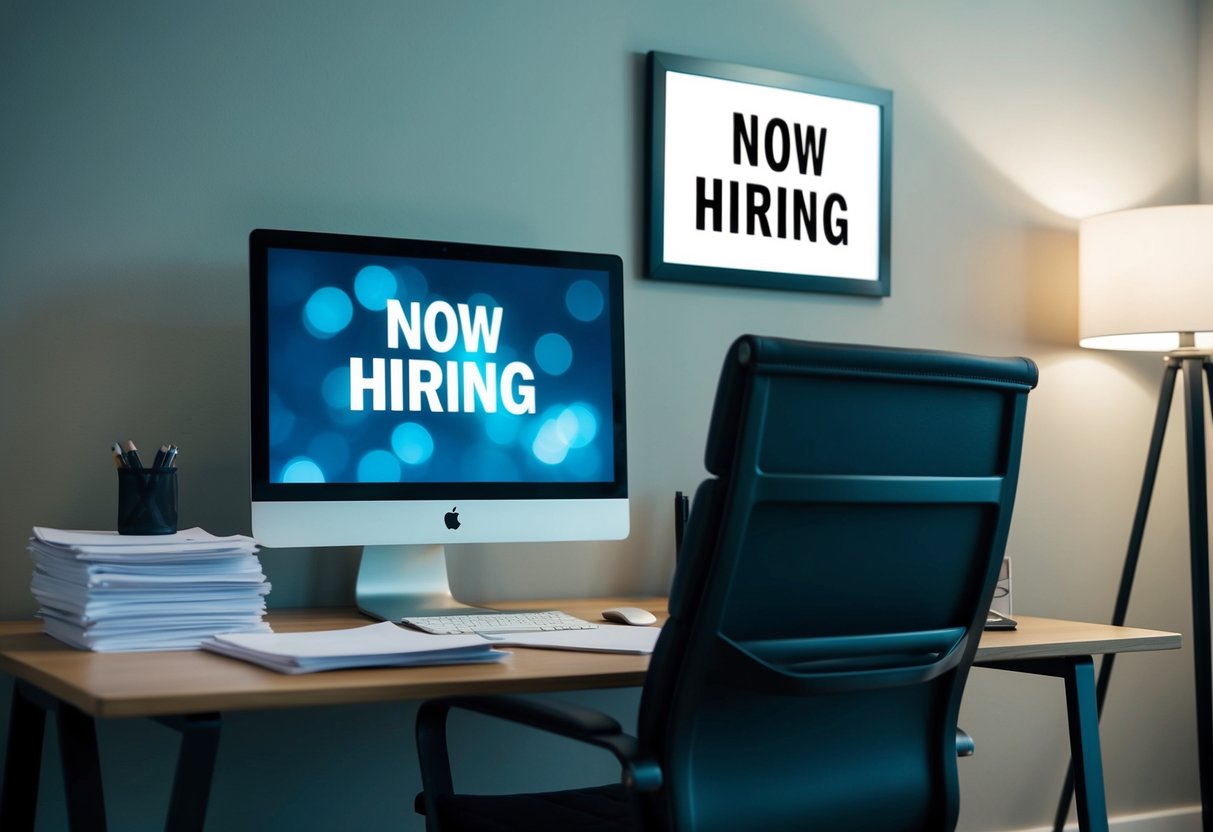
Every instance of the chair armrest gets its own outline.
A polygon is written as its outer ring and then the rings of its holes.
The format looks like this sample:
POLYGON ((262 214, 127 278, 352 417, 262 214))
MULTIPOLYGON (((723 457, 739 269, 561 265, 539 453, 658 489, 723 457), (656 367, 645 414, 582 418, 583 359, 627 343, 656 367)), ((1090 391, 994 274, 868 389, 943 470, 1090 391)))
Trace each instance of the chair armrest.
POLYGON ((515 696, 465 696, 431 700, 423 703, 418 712, 416 729, 425 801, 428 807, 441 796, 451 794, 453 789, 446 738, 447 717, 452 708, 470 711, 529 726, 611 751, 622 766, 622 782, 629 788, 638 791, 654 791, 661 786, 662 774, 657 762, 640 754, 638 740, 624 732, 616 720, 600 712, 569 703, 552 701, 539 702, 515 696))

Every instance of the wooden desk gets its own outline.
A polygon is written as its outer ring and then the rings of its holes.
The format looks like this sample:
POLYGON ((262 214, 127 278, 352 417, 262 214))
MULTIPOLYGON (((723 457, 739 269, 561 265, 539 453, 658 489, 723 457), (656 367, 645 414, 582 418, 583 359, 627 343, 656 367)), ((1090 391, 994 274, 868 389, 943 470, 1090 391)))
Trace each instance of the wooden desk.
MULTIPOLYGON (((641 686, 649 662, 646 656, 510 648, 515 655, 499 664, 361 669, 290 676, 207 652, 93 653, 76 650, 42 635, 39 622, 0 622, 0 669, 28 682, 93 717, 155 717, 207 711, 225 711, 393 701, 472 693, 519 693, 641 686)), ((267 618, 276 632, 347 628, 371 623, 369 618, 347 609, 272 612, 267 618)), ((600 610, 621 598, 588 602, 560 601, 546 602, 589 620, 598 620, 600 610)), ((631 599, 658 613, 664 616, 664 599, 631 599)), ((522 606, 535 607, 545 602, 532 602, 522 606)))
POLYGON ((1057 677, 1064 681, 1071 749, 1071 769, 1055 814, 1054 831, 1062 832, 1069 812, 1072 784, 1080 829, 1092 832, 1108 832, 1108 822, 1098 727, 1099 718, 1093 655, 1180 648, 1182 639, 1178 633, 1016 615, 1019 627, 1014 631, 985 631, 975 658, 976 666, 1057 677))
MULTIPOLYGON (((641 686, 649 657, 512 648, 515 655, 498 664, 352 670, 289 676, 205 652, 99 654, 74 650, 41 633, 39 621, 0 621, 0 670, 16 677, 6 760, 23 760, 23 765, 6 765, 0 828, 7 830, 33 829, 45 712, 57 714, 72 829, 104 829, 104 813, 94 719, 150 716, 181 732, 183 738, 166 829, 202 829, 219 733, 220 712, 419 699, 455 694, 524 693, 641 686)), ((978 665, 1058 676, 1066 682, 1080 819, 1083 829, 1107 830, 1091 655, 1179 648, 1179 634, 1022 616, 1018 631, 984 633, 977 655, 978 665)), ((278 632, 341 628, 367 623, 367 618, 345 610, 274 611, 268 618, 278 632)), ((593 621, 604 607, 618 605, 642 606, 664 616, 665 598, 566 599, 495 605, 501 607, 556 607, 593 621)))

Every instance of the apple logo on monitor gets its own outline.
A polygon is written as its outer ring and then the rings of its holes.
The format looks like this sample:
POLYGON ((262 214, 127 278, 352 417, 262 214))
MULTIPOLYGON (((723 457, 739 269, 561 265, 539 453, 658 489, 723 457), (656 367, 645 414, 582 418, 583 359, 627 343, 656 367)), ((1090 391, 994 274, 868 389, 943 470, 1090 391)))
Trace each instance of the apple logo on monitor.
POLYGON ((447 512, 444 516, 445 527, 451 530, 456 530, 461 526, 458 515, 457 507, 453 507, 451 511, 447 512))

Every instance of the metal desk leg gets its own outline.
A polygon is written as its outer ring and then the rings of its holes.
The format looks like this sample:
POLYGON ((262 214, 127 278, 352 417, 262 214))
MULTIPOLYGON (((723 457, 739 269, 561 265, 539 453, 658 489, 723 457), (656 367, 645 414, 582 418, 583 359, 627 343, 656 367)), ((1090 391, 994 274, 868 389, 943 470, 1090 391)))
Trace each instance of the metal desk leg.
POLYGON ((169 810, 165 828, 166 832, 203 832, 219 738, 220 716, 216 713, 209 713, 157 719, 163 724, 180 732, 182 736, 169 810))
POLYGON ((1074 769, 1076 799, 1080 829, 1107 830, 1108 824, 1099 735, 1099 720, 1095 694, 1095 679, 1092 659, 1088 656, 1063 663, 1072 758, 1074 769), (1093 817, 1092 806, 1098 815, 1093 817))
MULTIPOLYGON (((1079 827, 1086 832, 1107 832, 1109 828, 1100 745, 1094 668, 1091 656, 1077 656, 1064 659, 1015 660, 1000 662, 981 663, 979 666, 1062 678, 1065 684, 1071 751, 1079 827)), ((1069 807, 1069 797, 1067 792, 1058 808, 1054 829, 1058 832, 1063 828, 1069 807)))
POLYGON ((96 730, 93 718, 73 706, 22 681, 17 681, 14 687, 5 771, 4 802, 0 809, 0 828, 29 831, 34 828, 39 784, 46 713, 51 711, 57 718, 60 755, 70 829, 74 832, 104 832, 106 825, 96 730))
POLYGON ((72 831, 85 830, 104 832, 106 826, 99 756, 95 723, 92 717, 65 702, 59 702, 56 709, 61 763, 67 799, 69 827, 72 831))
POLYGON ((18 681, 14 686, 11 703, 2 795, 0 799, 0 829, 16 832, 33 832, 35 819, 41 767, 45 721, 45 710, 25 696, 25 685, 18 681))
MULTIPOLYGON (((34 832, 45 728, 46 712, 54 713, 58 719, 60 752, 71 832, 104 832, 106 826, 95 722, 89 715, 30 684, 18 680, 14 685, 2 796, 0 804, 0 828, 6 832, 34 832)), ((220 715, 213 713, 160 718, 156 720, 182 734, 181 742, 165 832, 203 832, 219 737, 220 715)))

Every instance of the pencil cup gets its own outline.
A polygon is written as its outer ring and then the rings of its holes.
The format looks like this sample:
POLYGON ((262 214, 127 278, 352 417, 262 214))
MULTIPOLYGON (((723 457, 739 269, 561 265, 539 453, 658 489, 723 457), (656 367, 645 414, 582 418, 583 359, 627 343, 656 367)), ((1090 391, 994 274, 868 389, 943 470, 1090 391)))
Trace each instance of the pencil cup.
POLYGON ((120 535, 151 535, 172 534, 177 531, 178 501, 177 468, 121 468, 117 470, 119 488, 117 529, 120 535))

